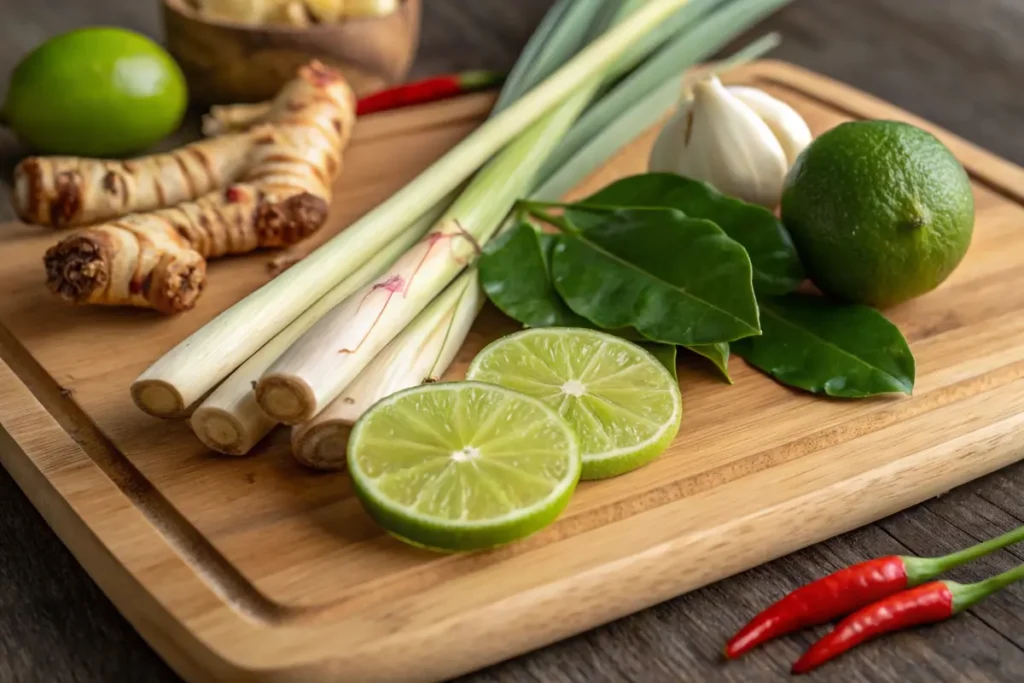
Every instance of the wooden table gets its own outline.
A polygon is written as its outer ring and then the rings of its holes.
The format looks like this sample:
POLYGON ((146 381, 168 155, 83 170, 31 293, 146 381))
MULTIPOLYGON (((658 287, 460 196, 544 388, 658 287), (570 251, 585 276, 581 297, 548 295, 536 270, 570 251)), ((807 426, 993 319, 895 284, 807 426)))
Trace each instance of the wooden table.
MULTIPOLYGON (((551 647, 464 678, 468 681, 765 681, 783 679, 789 665, 820 631, 801 634, 778 642, 737 663, 723 665, 718 654, 727 636, 756 610, 802 583, 853 562, 884 554, 942 554, 1024 524, 1024 467, 1023 463, 880 522, 551 647)), ((1024 72, 1024 5, 1015 0, 800 0, 759 28, 781 30, 786 42, 775 56, 841 79, 931 120, 1020 164, 1024 164, 1024 137, 1019 133, 1024 107, 1019 75, 1024 72)), ((0 681, 173 681, 178 679, 115 610, 50 531, 6 473, 0 470, 0 681)), ((823 681, 1024 681, 1024 586, 1016 586, 951 622, 899 635, 868 645, 810 678, 823 681)), ((415 73, 422 74, 472 67, 508 68, 550 0, 427 0, 423 46, 415 73)), ((114 0, 35 0, 4 7, 0 31, 0 73, 8 73, 21 55, 52 34, 82 25, 111 23, 159 35, 157 0, 127 3, 114 0)), ((1024 562, 1024 547, 1016 546, 952 574, 959 581, 976 580, 1024 562)), ((0 158, 7 167, 19 150, 0 133, 0 158)), ((5 200, 0 205, 0 220, 12 217, 5 200)))

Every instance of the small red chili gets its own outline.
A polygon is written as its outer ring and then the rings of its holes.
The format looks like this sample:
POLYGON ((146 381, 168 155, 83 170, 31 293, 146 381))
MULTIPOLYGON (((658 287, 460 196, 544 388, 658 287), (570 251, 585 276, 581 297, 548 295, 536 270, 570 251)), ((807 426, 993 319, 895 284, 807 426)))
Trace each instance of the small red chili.
POLYGON ((463 73, 432 77, 423 80, 394 87, 365 97, 359 100, 356 115, 360 116, 372 113, 436 101, 497 86, 505 80, 505 74, 487 71, 472 71, 463 73))
POLYGON ((759 614, 729 641, 724 652, 728 658, 735 658, 770 640, 806 627, 823 624, 906 589, 921 585, 949 570, 997 550, 1024 540, 1024 526, 1000 537, 941 558, 926 558, 891 556, 873 560, 855 565, 818 580, 791 593, 759 614))
POLYGON ((807 673, 845 652, 866 641, 888 633, 915 626, 943 621, 963 611, 1010 584, 1024 579, 1024 565, 980 583, 966 585, 948 581, 932 582, 889 596, 854 613, 841 622, 835 629, 812 646, 794 665, 791 671, 795 674, 807 673))

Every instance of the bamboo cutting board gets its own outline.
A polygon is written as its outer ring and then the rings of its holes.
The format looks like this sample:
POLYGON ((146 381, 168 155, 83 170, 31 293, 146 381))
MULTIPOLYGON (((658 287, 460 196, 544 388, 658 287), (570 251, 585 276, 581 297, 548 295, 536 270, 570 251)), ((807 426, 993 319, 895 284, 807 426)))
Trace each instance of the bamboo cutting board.
MULTIPOLYGON (((139 311, 68 307, 50 297, 42 285, 41 254, 56 237, 44 229, 10 224, 0 227, 0 324, 0 459, 67 545, 138 630, 184 677, 197 680, 352 681, 432 680, 465 672, 574 634, 892 513, 1024 457, 1024 171, 942 131, 936 131, 963 161, 974 179, 978 216, 975 240, 964 264, 940 290, 888 312, 910 340, 919 372, 915 396, 853 401, 825 400, 786 390, 734 360, 732 388, 699 363, 684 360, 679 374, 687 413, 677 442, 655 464, 615 480, 582 484, 568 511, 551 528, 519 544, 481 555, 439 556, 403 545, 382 533, 361 510, 345 474, 314 475, 292 462, 282 429, 244 460, 207 453, 183 423, 157 421, 135 410, 127 391, 132 379, 179 340, 266 280, 267 253, 216 263, 197 311, 171 319, 139 311)), ((392 192, 473 128, 488 110, 489 96, 471 98, 373 117, 359 124, 331 222, 337 230, 392 192)), ((732 79, 761 86, 798 107, 818 133, 848 118, 897 118, 932 127, 882 102, 792 66, 767 61, 738 72, 732 79)), ((644 168, 653 130, 589 180, 576 196, 644 168)), ((457 378, 482 345, 514 327, 487 308, 450 374, 457 378)))

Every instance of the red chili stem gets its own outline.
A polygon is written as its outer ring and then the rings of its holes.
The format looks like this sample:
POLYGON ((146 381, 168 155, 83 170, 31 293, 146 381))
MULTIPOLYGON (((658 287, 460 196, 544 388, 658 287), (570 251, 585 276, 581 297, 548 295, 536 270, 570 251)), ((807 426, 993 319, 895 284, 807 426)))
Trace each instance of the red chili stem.
POLYGON ((995 551, 1024 541, 1024 525, 998 537, 952 554, 943 557, 931 559, 911 558, 903 558, 911 561, 918 566, 911 567, 908 563, 908 575, 911 580, 911 585, 916 585, 930 580, 941 574, 987 555, 995 551))
POLYGON ((794 591, 759 614, 727 643, 725 653, 728 658, 735 658, 770 640, 806 627, 826 623, 885 597, 930 581, 945 572, 999 549, 1024 541, 1024 526, 999 537, 953 554, 938 558, 926 558, 891 556, 873 560, 849 567, 794 591))
POLYGON ((918 625, 940 621, 951 617, 954 613, 954 595, 948 583, 939 581, 926 584, 887 597, 856 612, 845 619, 831 632, 812 646, 792 667, 792 673, 797 674, 807 673, 862 643, 887 633, 918 625))
POLYGON ((1024 564, 1016 568, 981 582, 965 585, 948 582, 954 595, 954 613, 959 613, 969 608, 993 594, 1014 583, 1024 581, 1024 564))
POLYGON ((372 94, 359 100, 357 107, 357 116, 442 100, 448 98, 497 86, 505 80, 505 74, 488 71, 471 71, 462 73, 437 76, 401 85, 372 94))
POLYGON ((791 671, 795 674, 807 673, 864 642, 885 634, 915 626, 943 621, 965 610, 1013 583, 1024 580, 1024 564, 1014 569, 981 582, 966 585, 948 581, 928 583, 885 598, 856 612, 845 619, 830 633, 813 645, 794 665, 791 671))

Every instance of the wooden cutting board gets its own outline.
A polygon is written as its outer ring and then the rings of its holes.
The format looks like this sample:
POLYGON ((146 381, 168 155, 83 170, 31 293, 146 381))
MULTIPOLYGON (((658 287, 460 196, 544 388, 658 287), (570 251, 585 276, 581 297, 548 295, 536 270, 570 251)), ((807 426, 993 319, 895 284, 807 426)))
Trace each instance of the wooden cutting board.
MULTIPOLYGON (((137 629, 186 678, 198 680, 380 681, 437 679, 465 672, 577 633, 892 513, 1013 462, 1024 455, 1024 171, 870 96, 788 65, 765 61, 735 74, 734 80, 762 86, 800 109, 817 133, 850 118, 901 118, 935 130, 964 162, 974 181, 978 216, 975 241, 965 262, 940 290, 888 312, 910 340, 919 372, 915 396, 856 401, 826 400, 783 389, 734 359, 732 388, 699 362, 687 358, 679 371, 686 411, 680 436, 661 460, 616 480, 582 484, 566 514, 549 529, 519 544, 489 553, 445 557, 408 547, 383 534, 361 510, 345 474, 316 475, 292 462, 284 429, 275 433, 247 459, 231 459, 206 452, 183 423, 157 421, 138 412, 127 393, 131 380, 174 344, 267 279, 268 253, 215 264, 198 309, 173 319, 138 311, 67 307, 49 296, 42 284, 41 254, 57 237, 45 229, 11 224, 0 227, 0 459, 54 529, 137 629)), ((492 102, 486 95, 373 117, 359 124, 330 225, 337 230, 392 192, 473 128, 492 102)), ((651 131, 580 188, 577 195, 643 169, 655 132, 651 131)), ((514 327, 489 308, 478 321, 450 376, 457 378, 482 345, 514 327)))

